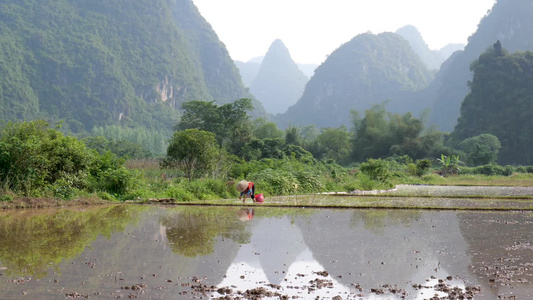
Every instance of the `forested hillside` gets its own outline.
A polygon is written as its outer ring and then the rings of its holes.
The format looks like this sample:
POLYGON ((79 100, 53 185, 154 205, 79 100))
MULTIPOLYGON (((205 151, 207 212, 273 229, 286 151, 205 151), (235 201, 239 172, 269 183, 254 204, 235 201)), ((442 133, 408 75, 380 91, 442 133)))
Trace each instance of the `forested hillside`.
POLYGON ((343 124, 347 125, 351 124, 350 115, 350 110, 356 110, 362 112, 376 104, 390 100, 392 108, 403 106, 403 102, 409 100, 412 93, 427 86, 432 78, 432 74, 425 66, 406 40, 394 33, 384 33, 377 35, 367 33, 359 35, 341 46, 328 57, 326 61, 315 70, 315 74, 308 83, 301 99, 284 114, 279 117, 278 121, 282 126, 315 124, 320 127, 335 127, 343 124))
POLYGON ((441 130, 452 131, 457 121, 462 101, 468 93, 467 83, 472 80, 472 74, 469 68, 471 63, 477 59, 479 55, 491 47, 498 39, 509 52, 533 50, 533 6, 530 0, 519 0, 507 1, 499 0, 492 9, 481 21, 476 32, 469 38, 469 42, 464 51, 455 54, 446 61, 440 71, 436 76, 435 81, 428 93, 433 94, 434 104, 430 121, 438 126, 441 130))
POLYGON ((471 69, 474 74, 473 79, 470 85, 471 90, 462 104, 460 118, 451 136, 454 141, 459 142, 465 139, 484 134, 491 134, 497 137, 501 143, 501 149, 498 161, 503 164, 520 164, 524 165, 533 164, 531 153, 533 146, 533 84, 533 52, 517 52, 509 55, 498 41, 494 46, 483 54, 472 64, 471 69))
POLYGON ((248 95, 243 86, 239 74, 226 49, 210 26, 201 16, 191 0, 142 0, 130 1, 58 0, 8 0, 0 2, 0 119, 7 120, 40 118, 54 122, 64 120, 63 129, 74 133, 89 132, 95 127, 118 125, 125 127, 141 127, 156 131, 170 130, 177 120, 178 111, 184 101, 193 100, 214 100, 218 103, 228 103, 248 95))

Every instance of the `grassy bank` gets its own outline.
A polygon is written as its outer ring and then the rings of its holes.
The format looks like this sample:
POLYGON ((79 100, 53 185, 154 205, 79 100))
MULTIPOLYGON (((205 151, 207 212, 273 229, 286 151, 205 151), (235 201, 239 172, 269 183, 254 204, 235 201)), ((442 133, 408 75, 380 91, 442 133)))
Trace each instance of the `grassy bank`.
MULTIPOLYGON (((225 205, 243 205, 235 188, 235 182, 242 179, 254 181, 257 187, 255 192, 263 193, 268 200, 264 205, 295 206, 352 207, 425 207, 430 208, 449 207, 449 203, 459 203, 451 207, 475 206, 455 201, 451 198, 465 199, 470 198, 469 202, 481 202, 481 206, 489 208, 510 207, 504 203, 494 203, 493 198, 512 200, 518 200, 512 197, 475 194, 434 195, 409 192, 393 193, 386 195, 359 197, 350 197, 346 199, 312 196, 320 193, 337 192, 351 192, 355 190, 385 190, 404 184, 413 185, 463 186, 507 186, 522 187, 533 186, 533 174, 516 172, 506 175, 462 174, 451 176, 440 176, 435 168, 419 176, 409 170, 408 166, 396 164, 382 171, 380 165, 371 165, 380 172, 363 172, 360 167, 343 167, 334 163, 322 162, 311 164, 300 162, 294 159, 266 160, 236 163, 225 178, 202 178, 189 181, 179 171, 172 169, 162 169, 157 160, 131 160, 126 162, 124 175, 128 184, 121 193, 104 190, 79 190, 64 197, 62 193, 56 193, 57 189, 40 189, 37 194, 27 193, 18 194, 7 189, 0 190, 0 208, 11 208, 97 204, 112 202, 125 202, 150 203, 157 199, 167 199, 175 203, 225 205), (403 202, 393 201, 391 197, 416 198, 418 200, 403 202), (419 206, 420 198, 436 198, 448 200, 425 200, 423 205, 419 206)), ((527 206, 512 204, 510 208, 527 206)), ((520 201, 530 201, 525 196, 520 201)))

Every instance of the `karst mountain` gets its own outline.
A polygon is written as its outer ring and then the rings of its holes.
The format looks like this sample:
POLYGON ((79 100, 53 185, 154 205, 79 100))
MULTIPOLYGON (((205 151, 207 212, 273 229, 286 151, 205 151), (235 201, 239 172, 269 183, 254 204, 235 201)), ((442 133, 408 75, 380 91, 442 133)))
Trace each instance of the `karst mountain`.
POLYGON ((302 94, 308 79, 291 58, 289 51, 282 41, 278 39, 273 42, 269 48, 254 79, 251 83, 250 87, 250 91, 263 105, 267 112, 274 114, 283 113, 300 98, 302 94))
POLYGON ((377 35, 369 33, 365 33, 357 36, 337 49, 315 70, 315 74, 308 83, 300 100, 295 104, 284 114, 278 117, 278 122, 286 126, 290 124, 295 126, 315 124, 319 127, 334 127, 351 124, 350 110, 364 111, 374 105, 389 102, 395 107, 405 106, 403 102, 408 100, 413 92, 423 89, 431 82, 433 74, 425 65, 406 40, 396 33, 382 33, 377 35))
MULTIPOLYGON (((215 101, 219 103, 227 103, 250 95, 244 88, 238 71, 227 50, 209 24, 201 15, 191 0, 151 0, 117 1, 69 0, 52 1, 30 0, 6 0, 0 2, 0 120, 30 120, 39 118, 55 122, 63 119, 63 129, 78 132, 90 131, 95 126, 117 125, 134 127, 142 126, 156 130, 171 129, 175 124, 182 102, 192 100, 215 101)), ((256 102, 255 106, 260 109, 261 105, 256 102)))

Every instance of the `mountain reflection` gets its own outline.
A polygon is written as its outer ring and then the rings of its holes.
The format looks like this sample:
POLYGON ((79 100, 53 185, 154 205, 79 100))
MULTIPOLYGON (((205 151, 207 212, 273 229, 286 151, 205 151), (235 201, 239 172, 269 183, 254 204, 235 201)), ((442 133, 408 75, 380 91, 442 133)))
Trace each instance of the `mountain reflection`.
POLYGON ((464 290, 468 287, 477 287, 481 291, 474 299, 493 299, 515 295, 520 299, 533 298, 531 262, 533 254, 530 242, 533 225, 533 214, 520 212, 458 212, 452 211, 289 209, 262 207, 199 207, 191 206, 165 207, 125 205, 84 209, 36 210, 0 212, 0 293, 3 299, 57 299, 65 297, 65 291, 112 298, 195 299, 216 299, 227 296, 241 299, 250 290, 264 289, 280 294, 262 299, 278 299, 283 296, 307 299, 340 297, 344 299, 427 299, 434 296, 447 297, 446 293, 438 290, 439 284, 464 290), (132 291, 132 285, 147 286, 141 290, 132 291), (231 295, 223 294, 232 289, 231 295))
POLYGON ((139 215, 140 207, 115 206, 104 206, 106 207, 73 208, 46 210, 36 210, 8 211, 0 213, 0 263, 9 275, 34 276, 38 278, 47 275, 47 270, 52 266, 58 271, 58 266, 62 261, 74 258, 81 253, 100 235, 108 237, 114 232, 122 231, 128 223, 134 222, 139 215))

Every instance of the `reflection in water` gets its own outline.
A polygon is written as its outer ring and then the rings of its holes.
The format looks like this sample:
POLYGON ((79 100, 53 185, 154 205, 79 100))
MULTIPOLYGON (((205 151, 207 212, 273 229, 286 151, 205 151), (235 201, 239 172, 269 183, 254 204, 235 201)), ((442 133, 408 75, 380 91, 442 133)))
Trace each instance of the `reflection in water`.
POLYGON ((363 214, 360 213, 360 211, 354 211, 350 223, 350 227, 358 227, 361 221, 362 221, 366 229, 373 230, 372 232, 383 231, 389 226, 409 226, 411 222, 416 221, 419 217, 421 213, 420 211, 410 210, 386 210, 381 209, 377 210, 368 210, 363 214))
POLYGON ((40 277, 47 275, 47 269, 52 266, 57 267, 60 262, 70 259, 83 252, 85 248, 100 235, 109 237, 112 232, 123 230, 126 224, 132 222, 138 213, 138 209, 134 209, 123 206, 108 206, 78 209, 72 208, 57 210, 39 210, 9 211, 0 213, 0 259, 7 274, 12 275, 22 275, 40 277))
POLYGON ((176 210, 177 214, 167 214, 161 218, 161 224, 166 228, 166 236, 174 252, 189 257, 202 256, 212 253, 218 236, 232 239, 239 243, 244 244, 249 242, 250 237, 250 233, 246 230, 246 226, 235 222, 235 213, 233 209, 210 210, 203 207, 190 207, 188 208, 176 210))
MULTIPOLYGON (((77 217, 82 227, 66 222, 62 228, 60 220, 71 213, 54 214, 55 226, 42 221, 29 226, 17 223, 8 215, 1 215, 0 299, 60 299, 73 293, 98 299, 132 298, 147 299, 205 299, 223 297, 227 292, 240 297, 259 288, 274 292, 262 299, 279 299, 277 295, 309 299, 331 299, 336 296, 346 299, 428 299, 434 296, 446 297, 454 287, 463 291, 468 287, 480 287, 473 299, 494 299, 514 294, 519 299, 529 299, 533 297, 530 271, 526 270, 533 256, 530 243, 533 226, 533 216, 527 213, 501 213, 379 210, 276 209, 254 207, 253 218, 239 208, 177 207, 143 207, 138 222, 112 221, 102 229, 94 228, 91 236, 85 226, 101 219, 77 217), (63 246, 73 242, 73 254, 64 254, 54 263, 62 273, 46 272, 45 261, 54 262, 54 255, 47 254, 39 260, 32 260, 22 251, 20 257, 28 266, 25 270, 14 263, 18 258, 15 238, 5 232, 13 231, 23 236, 25 229, 38 230, 39 224, 46 224, 58 232, 65 230, 63 246), (508 267, 507 277, 495 277, 490 266, 508 267), (33 263, 41 269, 41 280, 26 280, 34 268, 33 263), (73 233, 74 229, 85 231, 81 236, 93 238, 81 239, 73 233), (14 246, 4 246, 6 241, 14 246), (19 282, 19 276, 26 276, 19 282)), ((33 235, 34 245, 50 243, 51 237, 33 235)), ((116 213, 118 219, 129 213, 116 213)), ((44 220, 52 215, 34 217, 44 220)), ((111 212, 100 212, 109 217, 111 212)), ((60 251, 56 245, 51 251, 60 251)))
POLYGON ((242 221, 248 221, 254 218, 255 213, 253 208, 241 208, 243 209, 239 209, 237 214, 239 219, 242 221))

